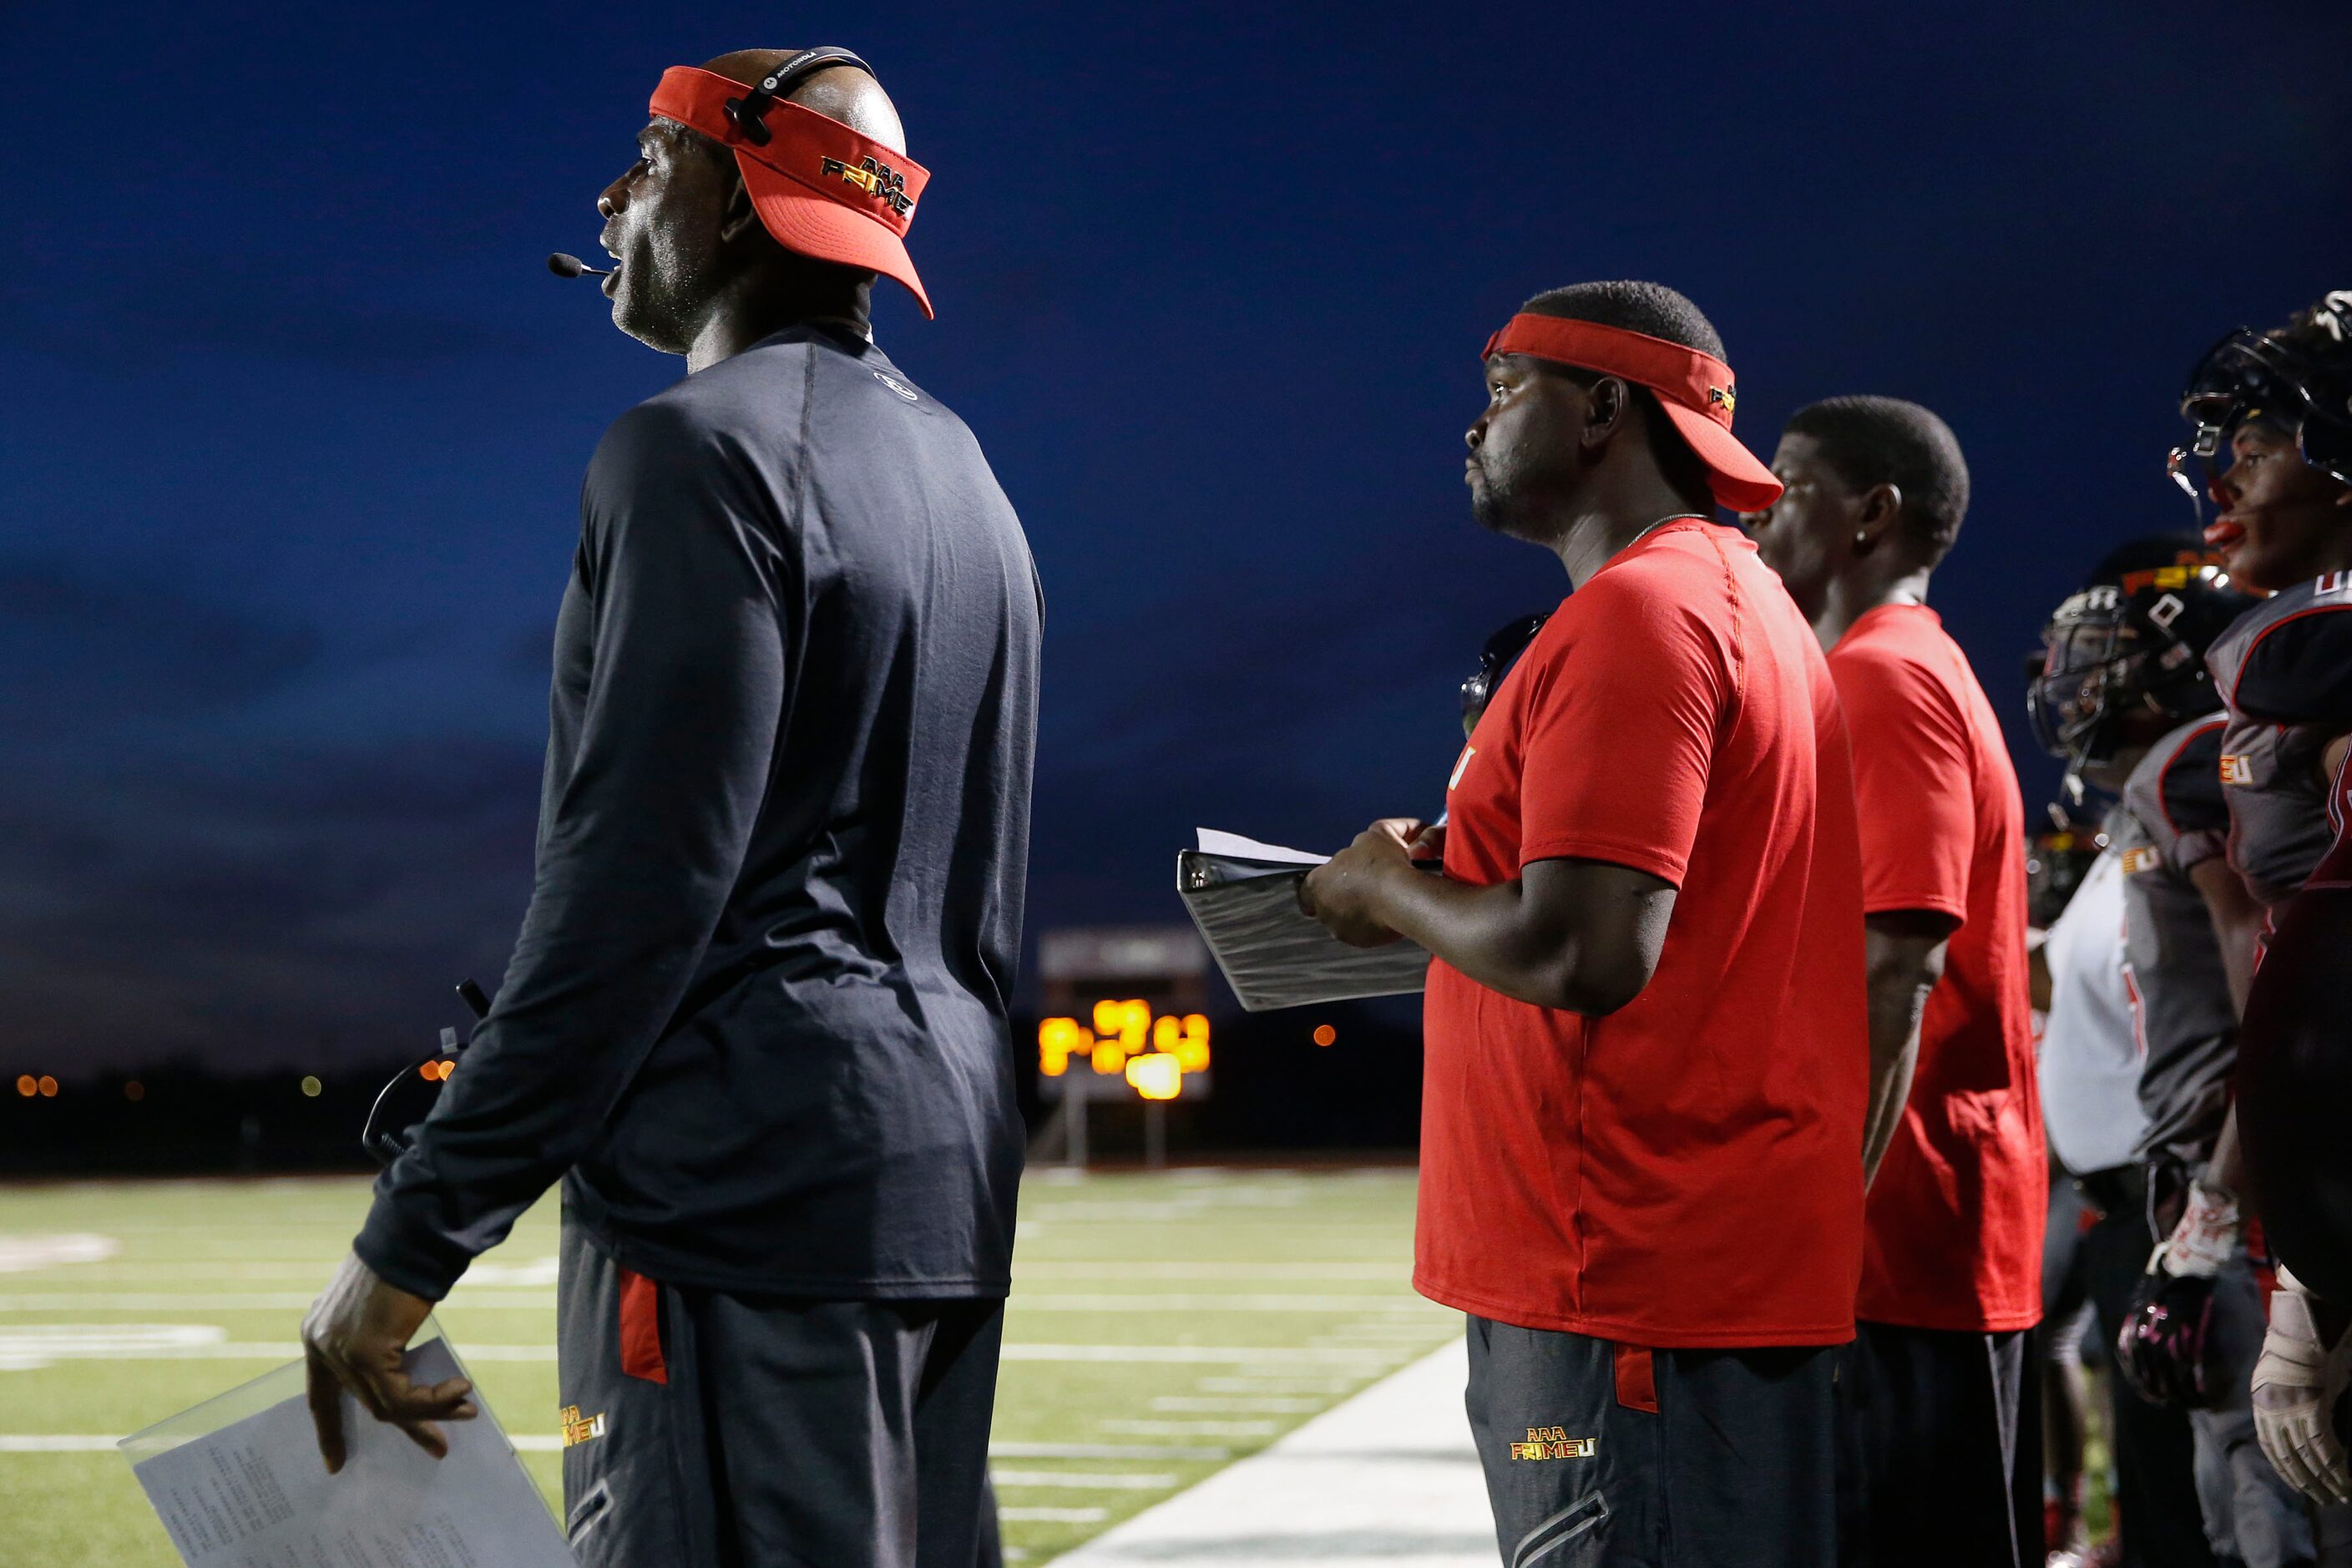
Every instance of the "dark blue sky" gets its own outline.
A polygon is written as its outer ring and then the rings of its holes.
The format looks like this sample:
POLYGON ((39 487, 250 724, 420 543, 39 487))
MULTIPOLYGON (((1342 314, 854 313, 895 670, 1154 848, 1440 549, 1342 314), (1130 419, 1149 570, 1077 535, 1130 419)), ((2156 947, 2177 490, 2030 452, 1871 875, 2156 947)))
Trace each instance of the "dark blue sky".
MULTIPOLYGON (((2352 21, 2337 4, 1943 5, 1639 7, 570 5, 138 6, 19 0, 0 6, 0 106, 14 151, 0 277, 0 1073, 134 1063, 189 1050, 221 1063, 336 1060, 427 1040, 458 973, 496 980, 526 896, 550 634, 575 532, 578 476, 604 423, 682 369, 614 333, 593 290, 545 274, 548 249, 593 250, 595 192, 625 164, 658 70, 738 47, 844 43, 877 64, 933 178, 911 240, 940 315, 930 324, 886 285, 877 326, 886 348, 975 429, 1031 531, 1050 605, 1031 925, 1172 918, 1171 856, 1196 822, 1328 847, 1378 813, 1433 809, 1458 742, 1453 689, 1490 626, 1562 591, 1549 558, 1478 534, 1460 493, 1460 433, 1480 401, 1475 350, 1525 294, 1583 278, 1651 277, 1683 288, 1721 327, 1742 384, 1738 433, 1767 454, 1782 416, 1815 396, 1867 390, 1919 398, 1949 418, 1974 465, 1976 506, 1934 599, 2005 710, 2042 614, 2112 540, 2186 519, 2159 469, 2181 372, 2210 339, 2352 282, 2352 21)), ((2053 782, 2013 723, 2030 798, 2053 782)))

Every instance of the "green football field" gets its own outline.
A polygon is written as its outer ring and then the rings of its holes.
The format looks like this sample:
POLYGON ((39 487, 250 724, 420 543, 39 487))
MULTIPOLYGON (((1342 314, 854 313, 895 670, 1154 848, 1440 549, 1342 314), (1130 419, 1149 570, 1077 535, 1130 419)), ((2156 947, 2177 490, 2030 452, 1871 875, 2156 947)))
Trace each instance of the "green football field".
MULTIPOLYGON (((1413 1180, 1409 1170, 1286 1171, 1209 1169, 1079 1176, 1048 1169, 1033 1173, 1026 1186, 992 1458, 1009 1554, 1040 1563, 1239 1458, 1459 1331, 1460 1318, 1411 1294, 1408 1275, 1413 1180)), ((363 1214, 367 1187, 360 1179, 87 1184, 0 1188, 0 1512, 10 1568, 163 1565, 177 1561, 111 1441, 295 1358, 298 1321, 363 1214)), ((439 1315, 551 1502, 560 1500, 553 1327, 555 1211, 551 1198, 527 1215, 507 1244, 481 1259, 439 1315)))

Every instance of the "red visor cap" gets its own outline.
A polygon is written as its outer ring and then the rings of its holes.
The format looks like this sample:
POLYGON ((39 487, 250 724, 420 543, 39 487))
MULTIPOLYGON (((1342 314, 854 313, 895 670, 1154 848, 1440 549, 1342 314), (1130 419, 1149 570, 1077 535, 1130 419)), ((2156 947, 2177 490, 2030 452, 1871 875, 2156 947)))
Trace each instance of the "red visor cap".
POLYGON ((929 174, 905 156, 837 121, 790 101, 773 102, 763 120, 772 137, 764 146, 747 142, 725 112, 724 103, 751 90, 746 85, 695 67, 666 69, 649 104, 651 113, 688 126, 732 150, 755 209, 769 234, 790 251, 890 277, 912 292, 928 318, 934 312, 903 241, 929 174))
POLYGON ((1481 359, 1499 353, 1521 354, 1617 376, 1652 390, 1671 422, 1709 469, 1711 491, 1720 504, 1736 513, 1760 511, 1779 498, 1784 489, 1768 467, 1730 434, 1737 390, 1730 369, 1723 362, 1685 346, 1620 327, 1522 312, 1489 339, 1481 359))

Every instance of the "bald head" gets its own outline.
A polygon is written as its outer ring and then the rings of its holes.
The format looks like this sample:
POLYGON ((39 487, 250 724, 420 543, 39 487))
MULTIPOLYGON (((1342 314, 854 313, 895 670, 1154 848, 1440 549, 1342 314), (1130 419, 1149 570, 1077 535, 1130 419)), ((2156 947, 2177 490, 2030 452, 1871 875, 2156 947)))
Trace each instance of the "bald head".
MULTIPOLYGON (((889 97, 872 76, 852 66, 833 66, 818 70, 797 83, 786 100, 843 123, 873 141, 904 154, 907 151, 902 124, 889 97)), ((779 65, 802 51, 794 49, 751 49, 729 52, 708 61, 701 68, 751 87, 779 65)))

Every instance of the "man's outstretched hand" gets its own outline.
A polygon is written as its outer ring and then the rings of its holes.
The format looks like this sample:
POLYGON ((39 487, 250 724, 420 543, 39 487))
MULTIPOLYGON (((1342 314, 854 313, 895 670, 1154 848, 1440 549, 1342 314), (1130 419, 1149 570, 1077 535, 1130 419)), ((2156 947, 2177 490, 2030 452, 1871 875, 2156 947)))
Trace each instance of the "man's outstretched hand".
POLYGON ((436 1421, 474 1418, 478 1409, 470 1400, 471 1384, 458 1377, 430 1387, 415 1384, 401 1369, 402 1353, 434 1304, 385 1282, 355 1256, 349 1256, 306 1315, 301 1331, 307 1366, 308 1397, 322 1456, 330 1474, 340 1471, 347 1454, 340 1394, 347 1387, 374 1417, 394 1425, 436 1459, 446 1456, 447 1444, 436 1421))

